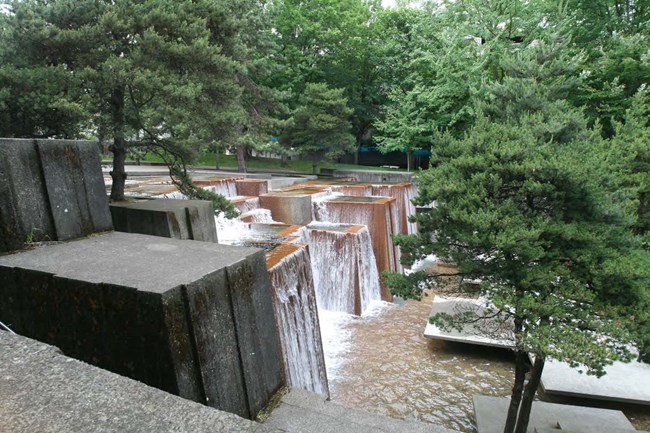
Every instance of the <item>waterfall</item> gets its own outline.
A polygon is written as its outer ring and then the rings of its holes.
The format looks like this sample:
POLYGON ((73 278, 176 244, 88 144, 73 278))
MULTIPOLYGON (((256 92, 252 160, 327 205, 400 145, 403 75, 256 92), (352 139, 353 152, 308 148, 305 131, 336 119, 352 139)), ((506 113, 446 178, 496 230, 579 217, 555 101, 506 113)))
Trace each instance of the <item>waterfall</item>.
POLYGON ((360 315, 365 311, 372 301, 381 300, 379 277, 369 231, 366 226, 356 225, 313 223, 306 228, 303 234, 304 241, 309 245, 317 303, 320 310, 328 310, 360 315))
POLYGON ((370 233, 377 266, 380 272, 386 270, 400 273, 402 269, 399 259, 400 255, 399 251, 392 242, 392 234, 396 233, 396 223, 397 217, 395 199, 383 197, 359 197, 339 196, 332 199, 328 198, 314 203, 314 216, 317 221, 338 223, 359 224, 367 226, 370 233))
POLYGON ((267 254, 267 265, 274 301, 275 315, 285 362, 285 371, 288 385, 330 396, 329 392, 315 295, 309 254, 304 246, 293 244, 282 244, 267 254))
POLYGON ((228 198, 238 196, 237 191, 236 182, 239 178, 231 177, 233 178, 211 179, 195 179, 194 182, 197 186, 200 186, 205 189, 228 198))
POLYGON ((242 213, 245 213, 260 208, 260 201, 258 197, 242 196, 235 196, 226 198, 233 204, 236 209, 242 213))
POLYGON ((372 185, 372 196, 381 196, 396 198, 396 225, 398 229, 395 233, 410 234, 417 233, 417 229, 416 224, 408 221, 408 217, 417 213, 412 201, 417 196, 417 189, 414 183, 401 183, 399 184, 378 184, 372 185))

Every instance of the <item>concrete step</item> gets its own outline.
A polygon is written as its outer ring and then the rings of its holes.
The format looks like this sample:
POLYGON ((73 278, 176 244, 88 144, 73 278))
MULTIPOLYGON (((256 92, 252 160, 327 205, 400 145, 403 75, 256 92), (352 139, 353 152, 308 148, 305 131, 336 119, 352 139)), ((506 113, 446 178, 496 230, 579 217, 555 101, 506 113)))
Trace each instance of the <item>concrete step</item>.
POLYGON ((411 421, 394 419, 343 406, 326 400, 325 396, 298 389, 292 389, 288 394, 284 395, 279 404, 264 422, 265 426, 289 433, 457 433, 435 425, 411 421))

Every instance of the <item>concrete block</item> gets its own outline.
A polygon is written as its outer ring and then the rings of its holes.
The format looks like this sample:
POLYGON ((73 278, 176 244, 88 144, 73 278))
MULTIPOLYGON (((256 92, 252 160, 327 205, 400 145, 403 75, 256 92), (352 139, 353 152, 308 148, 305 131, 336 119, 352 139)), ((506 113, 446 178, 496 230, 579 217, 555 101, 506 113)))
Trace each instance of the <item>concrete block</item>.
POLYGON ((113 229, 96 144, 91 142, 66 140, 30 140, 0 139, 0 225, 2 232, 0 239, 0 251, 20 250, 27 241, 64 240, 113 229))
POLYGON ((96 143, 71 140, 37 140, 37 146, 48 196, 53 222, 58 240, 66 240, 88 235, 93 233, 112 229, 112 225, 100 167, 100 161, 96 143))
POLYGON ((73 432, 96 433, 116 432, 143 433, 153 432, 166 433, 210 433, 214 432, 249 433, 271 433, 272 429, 241 418, 164 392, 141 383, 64 356, 57 348, 21 336, 0 332, 0 363, 3 373, 0 379, 0 417, 2 421, 0 430, 15 433, 62 433, 73 432))
POLYGON ((226 408, 234 413, 252 417, 267 404, 270 397, 282 384, 280 348, 263 254, 261 250, 135 234, 113 232, 71 242, 47 245, 11 255, 0 256, 0 278, 3 282, 2 293, 9 296, 19 308, 12 321, 18 323, 15 332, 68 346, 69 354, 195 401, 226 408), (233 378, 239 365, 243 374, 233 378))
POLYGON ((231 297, 227 285, 225 269, 221 269, 187 286, 186 293, 190 317, 202 318, 200 321, 192 321, 192 333, 194 337, 198 360, 201 366, 201 379, 204 385, 206 404, 246 417, 250 417, 243 379, 242 367, 239 361, 238 346, 235 324, 235 319, 231 307, 231 297), (211 345, 202 345, 198 343, 213 339, 216 343, 211 345), (246 407, 246 411, 241 410, 246 407))
POLYGON ((650 364, 635 361, 628 363, 616 362, 605 368, 606 374, 600 378, 582 373, 575 368, 570 367, 567 363, 547 359, 541 380, 542 387, 547 394, 613 401, 643 405, 650 405, 650 364))
POLYGON ((240 357, 251 416, 255 416, 259 410, 265 406, 271 397, 283 384, 282 361, 278 332, 275 326, 275 319, 264 253, 261 249, 253 254, 247 254, 245 259, 227 266, 226 270, 230 289, 233 313, 235 318, 240 357))
POLYGON ((268 192, 268 181, 263 179, 242 179, 236 181, 236 187, 237 195, 242 196, 252 196, 257 197, 268 192))
POLYGON ((9 251, 21 249, 29 236, 34 241, 53 240, 57 239, 51 215, 49 201, 41 168, 40 159, 34 140, 20 139, 0 139, 0 251, 9 251))
MULTIPOLYGON (((618 433, 627 432, 632 433, 637 432, 622 411, 547 403, 539 401, 534 401, 532 408, 529 425, 529 432, 538 429, 554 429, 558 424, 562 427, 562 431, 568 431, 576 433, 618 433)), ((474 395, 473 400, 478 433, 501 433, 505 424, 507 410, 509 403, 509 399, 479 395, 474 395)))
POLYGON ((260 196, 260 206, 270 210, 274 221, 290 224, 301 225, 308 225, 313 219, 312 201, 313 197, 325 196, 328 193, 326 189, 318 188, 301 188, 297 189, 284 191, 274 191, 260 196))
POLYGON ((116 231, 145 234, 180 239, 187 239, 211 242, 217 242, 217 236, 214 215, 214 208, 212 202, 208 201, 196 200, 154 199, 111 203, 110 209, 116 231))

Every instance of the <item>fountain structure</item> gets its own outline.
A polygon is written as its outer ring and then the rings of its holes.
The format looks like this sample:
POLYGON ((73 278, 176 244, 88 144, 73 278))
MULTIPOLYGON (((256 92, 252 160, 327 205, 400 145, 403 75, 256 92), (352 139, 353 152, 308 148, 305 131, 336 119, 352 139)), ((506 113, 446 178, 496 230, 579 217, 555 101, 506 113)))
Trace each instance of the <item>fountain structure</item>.
MULTIPOLYGON (((314 204, 314 210, 317 221, 356 224, 361 224, 367 226, 371 236, 375 258, 379 272, 385 271, 400 272, 402 268, 399 261, 400 253, 393 243, 392 236, 396 231, 396 212, 395 199, 386 197, 361 197, 339 196, 324 199, 314 204)), ((384 301, 392 301, 392 296, 388 288, 382 286, 381 297, 384 301)))
POLYGON ((320 332, 319 320, 310 259, 306 244, 264 242, 251 245, 267 249, 266 258, 278 330, 282 347, 286 380, 288 385, 329 396, 329 391, 320 332))
POLYGON ((319 309, 361 315, 371 302, 381 298, 380 292, 379 275, 373 251, 369 232, 366 226, 358 225, 323 223, 312 223, 305 228, 303 235, 304 242, 309 245, 317 299, 319 309), (342 264, 347 266, 338 266, 335 272, 330 271, 332 263, 342 264))
POLYGON ((270 210, 274 220, 290 224, 308 225, 314 218, 312 204, 313 200, 324 197, 330 194, 328 190, 324 188, 303 187, 289 190, 274 191, 260 196, 260 206, 270 210))

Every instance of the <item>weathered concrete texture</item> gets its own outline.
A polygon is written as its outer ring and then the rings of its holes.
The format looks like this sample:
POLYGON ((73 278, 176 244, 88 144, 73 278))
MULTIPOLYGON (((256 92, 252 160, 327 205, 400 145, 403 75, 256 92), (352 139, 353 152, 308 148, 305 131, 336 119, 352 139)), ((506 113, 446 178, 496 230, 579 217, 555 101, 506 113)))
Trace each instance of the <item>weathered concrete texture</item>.
MULTIPOLYGON (((442 330, 435 325, 427 322, 424 334, 426 338, 505 348, 514 348, 513 325, 496 320, 482 320, 473 324, 467 324, 462 328, 460 332, 454 329, 448 330, 442 330)), ((432 303, 431 316, 440 313, 452 314, 457 314, 465 312, 472 312, 478 315, 482 315, 486 309, 486 305, 485 301, 473 299, 454 297, 447 297, 436 295, 432 303)))
POLYGON ((110 209, 115 230, 123 232, 146 234, 165 237, 213 242, 217 242, 217 237, 214 216, 214 207, 211 201, 193 200, 155 199, 157 200, 144 200, 110 203, 110 209))
MULTIPOLYGON (((528 431, 532 433, 537 429, 557 429, 558 424, 562 430, 576 433, 633 433, 637 431, 621 411, 613 410, 556 404, 534 401, 532 408, 528 431)), ((478 433, 501 433, 505 425, 506 415, 510 399, 505 398, 474 395, 473 400, 478 433)))
MULTIPOLYGON (((393 222, 395 218, 395 199, 382 197, 357 197, 342 196, 321 201, 315 208, 316 220, 323 222, 358 224, 366 225, 370 233, 373 246, 373 250, 379 272, 387 271, 398 272, 402 269, 399 260, 399 251, 393 243, 392 236, 395 232, 395 226, 393 222)), ((392 302, 392 296, 388 288, 384 286, 382 290, 382 300, 392 302)))
POLYGON ((455 432, 436 425, 412 421, 392 419, 381 415, 371 414, 355 409, 338 405, 326 400, 324 396, 293 388, 281 401, 264 423, 264 425, 287 432, 298 433, 378 433, 453 433, 455 432))
POLYGON ((313 220, 312 199, 314 196, 323 196, 327 194, 327 190, 319 188, 302 188, 298 189, 285 191, 274 191, 260 196, 260 206, 270 210, 274 221, 276 221, 288 224, 305 225, 309 224, 313 220))
POLYGON ((268 181, 261 179, 242 179, 236 181, 236 189, 237 195, 244 196, 250 196, 257 197, 268 192, 268 181))
POLYGON ((0 139, 0 251, 10 251, 22 248, 27 241, 66 240, 112 229, 110 214, 101 171, 97 143, 84 141, 52 140, 0 139))
POLYGON ((549 394, 614 401, 646 405, 650 405, 650 365, 645 363, 637 362, 626 363, 616 362, 606 368, 606 375, 600 378, 579 372, 577 368, 572 368, 566 363, 547 359, 542 376, 542 386, 545 392, 549 394))
POLYGON ((353 178, 360 182, 380 183, 383 182, 395 183, 404 182, 412 182, 416 176, 411 172, 378 171, 372 170, 334 170, 333 175, 336 178, 353 178))
POLYGON ((256 433, 273 432, 269 428, 228 413, 213 409, 148 386, 144 384, 64 356, 57 348, 23 337, 0 332, 0 363, 2 370, 0 383, 0 431, 16 433, 62 433, 73 432, 96 433, 139 433, 164 432, 187 433, 240 432, 256 433))
POLYGON ((0 257, 0 296, 10 301, 0 303, 0 319, 20 334, 59 346, 66 354, 128 376, 172 393, 247 417, 254 417, 283 382, 280 350, 263 251, 204 242, 187 241, 135 234, 114 232, 72 242, 44 246, 28 251, 0 257))

